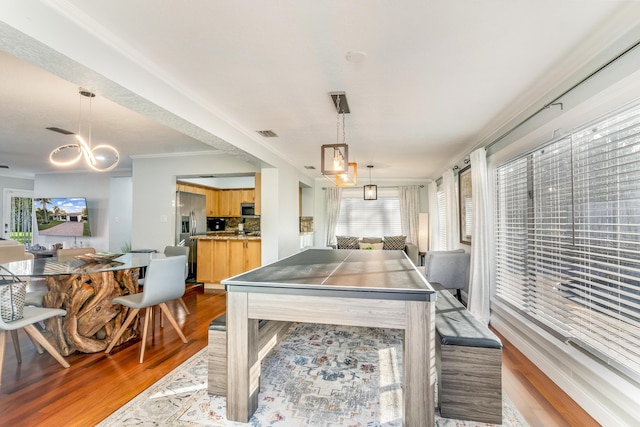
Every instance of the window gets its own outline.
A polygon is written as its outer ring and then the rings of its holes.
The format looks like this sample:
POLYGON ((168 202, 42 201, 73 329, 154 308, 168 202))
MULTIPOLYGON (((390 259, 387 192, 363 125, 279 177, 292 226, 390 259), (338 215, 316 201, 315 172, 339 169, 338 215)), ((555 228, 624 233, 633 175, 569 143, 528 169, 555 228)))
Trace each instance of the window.
POLYGON ((397 188, 378 188, 378 200, 363 200, 362 188, 343 188, 339 215, 336 230, 336 235, 342 235, 362 237, 379 237, 401 235, 400 203, 397 188))
POLYGON ((496 262, 497 297, 565 340, 581 347, 614 366, 640 378, 640 233, 640 106, 634 106, 589 124, 567 136, 499 167, 497 171, 496 262))

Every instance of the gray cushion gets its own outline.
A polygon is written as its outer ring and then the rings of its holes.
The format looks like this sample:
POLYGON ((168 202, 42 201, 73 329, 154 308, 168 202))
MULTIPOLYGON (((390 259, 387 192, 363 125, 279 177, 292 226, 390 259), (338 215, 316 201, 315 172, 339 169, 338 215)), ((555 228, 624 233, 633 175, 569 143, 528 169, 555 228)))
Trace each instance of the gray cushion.
POLYGON ((452 345, 472 347, 491 348, 502 349, 502 344, 498 337, 494 334, 485 326, 481 323, 469 312, 464 310, 454 310, 447 312, 441 313, 436 316, 436 329, 441 345, 452 345))
POLYGON ((363 237, 361 241, 363 243, 383 243, 383 242, 382 238, 376 237, 363 237))
POLYGON ((337 242, 337 249, 359 249, 359 239, 358 237, 348 236, 336 236, 337 242))
POLYGON ((383 249, 388 250, 404 250, 406 241, 406 236, 384 236, 384 245, 383 249))

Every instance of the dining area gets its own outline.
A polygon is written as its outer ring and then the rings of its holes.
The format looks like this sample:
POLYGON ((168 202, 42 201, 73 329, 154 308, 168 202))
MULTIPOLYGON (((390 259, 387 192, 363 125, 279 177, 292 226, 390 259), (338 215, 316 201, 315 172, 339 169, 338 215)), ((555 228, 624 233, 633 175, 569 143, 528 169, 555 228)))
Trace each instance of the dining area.
POLYGON ((23 330, 37 353, 42 354, 44 349, 64 368, 70 368, 69 357, 76 354, 110 353, 118 351, 119 347, 127 347, 141 341, 138 361, 143 364, 149 326, 153 329, 155 321, 153 308, 157 306, 160 327, 167 320, 183 343, 189 343, 175 315, 189 312, 183 300, 187 260, 186 248, 168 250, 169 255, 162 253, 97 253, 92 248, 60 250, 52 257, 34 257, 25 251, 22 257, 14 248, 13 255, 0 256, 0 301, 2 308, 0 323, 0 385, 9 336, 13 344, 18 369, 23 362, 19 332, 23 330), (169 301, 180 301, 173 310, 166 305, 169 301))

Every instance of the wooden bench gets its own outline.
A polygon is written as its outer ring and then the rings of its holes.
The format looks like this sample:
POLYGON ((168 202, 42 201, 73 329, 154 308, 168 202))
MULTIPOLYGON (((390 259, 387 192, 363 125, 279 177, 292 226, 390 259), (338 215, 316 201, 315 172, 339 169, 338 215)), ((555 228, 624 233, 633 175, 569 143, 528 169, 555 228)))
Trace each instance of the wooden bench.
MULTIPOLYGON (((223 314, 211 322, 209 326, 208 337, 208 392, 213 395, 226 396, 227 390, 227 353, 226 330, 226 315, 223 314)), ((292 322, 274 321, 261 320, 259 323, 259 350, 258 357, 261 361, 264 357, 275 345, 279 343, 292 324, 292 322)))
POLYGON ((498 424, 502 424, 502 344, 498 337, 479 321, 446 289, 437 283, 430 283, 437 292, 436 307, 436 368, 438 376, 438 405, 442 417, 477 421, 498 424))

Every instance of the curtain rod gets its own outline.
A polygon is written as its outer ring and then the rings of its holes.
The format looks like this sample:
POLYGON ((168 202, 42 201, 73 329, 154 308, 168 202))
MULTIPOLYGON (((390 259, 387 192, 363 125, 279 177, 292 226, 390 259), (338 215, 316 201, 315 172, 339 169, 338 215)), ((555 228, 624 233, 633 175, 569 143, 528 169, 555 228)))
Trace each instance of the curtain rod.
MULTIPOLYGON (((377 186, 377 188, 398 188, 402 186, 400 186, 377 186)), ((345 188, 364 188, 362 187, 352 186, 354 187, 342 187, 345 188)), ((424 186, 425 185, 421 184, 417 186, 420 188, 424 188, 424 186)), ((329 187, 322 187, 322 190, 325 190, 329 187)))
MULTIPOLYGON (((619 53, 570 87, 557 96, 552 100, 507 131, 484 147, 488 149, 512 133, 521 126, 543 111, 554 105, 560 105, 563 109, 563 104, 558 102, 563 97, 599 73, 625 55, 640 45, 640 40, 638 40, 630 46, 619 53)), ((480 145, 476 145, 474 149, 478 147, 480 145)))

